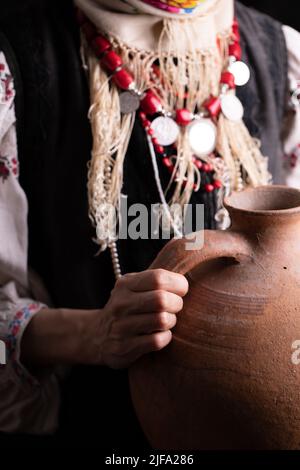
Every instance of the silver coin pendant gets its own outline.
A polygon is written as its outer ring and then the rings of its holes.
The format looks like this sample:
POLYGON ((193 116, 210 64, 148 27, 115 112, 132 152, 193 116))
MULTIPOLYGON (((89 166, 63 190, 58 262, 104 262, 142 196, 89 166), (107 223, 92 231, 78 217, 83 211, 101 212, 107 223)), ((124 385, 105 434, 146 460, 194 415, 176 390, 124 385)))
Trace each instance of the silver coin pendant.
POLYGON ((210 119, 206 118, 202 118, 194 121, 188 126, 188 136, 190 145, 192 150, 196 156, 201 157, 206 156, 210 154, 215 150, 217 138, 217 130, 215 125, 210 119))
POLYGON ((250 79, 251 73, 250 75, 250 70, 247 64, 241 61, 235 61, 229 66, 228 70, 234 75, 235 79, 235 84, 238 86, 243 86, 247 84, 250 79))
POLYGON ((242 104, 238 97, 232 94, 229 94, 221 96, 221 105, 222 111, 226 118, 231 121, 237 122, 241 120, 243 118, 244 114, 244 109, 242 104))
POLYGON ((171 118, 166 116, 161 116, 154 119, 151 124, 151 127, 153 131, 153 135, 157 140, 158 144, 162 146, 168 146, 174 144, 178 138, 179 132, 180 132, 179 127, 175 121, 171 118))
POLYGON ((119 98, 120 100, 120 105, 121 113, 126 114, 130 114, 136 111, 137 111, 140 106, 140 101, 139 97, 135 94, 129 91, 126 91, 121 93, 119 98))

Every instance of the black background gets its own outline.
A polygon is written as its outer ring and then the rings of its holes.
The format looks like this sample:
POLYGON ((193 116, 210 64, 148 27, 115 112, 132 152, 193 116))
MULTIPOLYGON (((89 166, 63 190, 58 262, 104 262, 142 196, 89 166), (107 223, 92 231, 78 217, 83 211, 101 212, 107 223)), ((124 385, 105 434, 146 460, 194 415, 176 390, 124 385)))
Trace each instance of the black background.
POLYGON ((242 0, 242 4, 243 3, 248 6, 251 6, 259 10, 267 13, 272 16, 276 18, 283 23, 292 26, 300 31, 300 18, 299 7, 298 2, 293 2, 290 0, 281 1, 277 0, 242 0))

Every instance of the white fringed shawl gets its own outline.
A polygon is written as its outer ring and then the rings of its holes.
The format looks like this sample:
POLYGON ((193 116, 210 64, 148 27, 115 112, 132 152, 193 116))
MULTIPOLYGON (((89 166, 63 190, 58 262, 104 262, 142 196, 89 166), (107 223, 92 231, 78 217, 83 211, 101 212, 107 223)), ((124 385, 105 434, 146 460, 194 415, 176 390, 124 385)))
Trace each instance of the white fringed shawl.
MULTIPOLYGON (((193 15, 175 15, 166 13, 137 0, 129 0, 125 3, 120 0, 75 0, 77 5, 103 34, 107 36, 134 76, 139 90, 143 91, 154 86, 151 80, 152 66, 159 59, 162 86, 160 86, 164 108, 168 111, 183 108, 186 86, 189 92, 186 107, 193 113, 211 95, 218 95, 220 77, 228 59, 228 47, 231 40, 231 28, 234 16, 234 0, 208 0, 199 6, 193 15)), ((101 249, 105 249, 113 240, 113 234, 103 239, 103 233, 110 233, 107 204, 114 206, 118 212, 123 179, 123 164, 135 119, 135 113, 122 115, 120 111, 119 93, 117 87, 112 83, 94 55, 85 43, 84 49, 89 71, 91 106, 89 115, 93 134, 93 150, 89 170, 88 190, 89 194, 90 216, 97 229, 97 238, 101 249)), ((214 159, 207 158, 214 166, 217 176, 224 182, 225 190, 220 192, 220 199, 227 192, 249 185, 255 186, 269 183, 270 177, 267 168, 267 159, 261 155, 259 142, 251 137, 243 121, 235 122, 229 121, 221 114, 218 120, 217 151, 222 158, 214 159)), ((176 187, 170 203, 188 204, 195 183, 199 183, 200 175, 192 160, 193 155, 187 138, 187 133, 183 130, 177 144, 176 177, 176 187)))

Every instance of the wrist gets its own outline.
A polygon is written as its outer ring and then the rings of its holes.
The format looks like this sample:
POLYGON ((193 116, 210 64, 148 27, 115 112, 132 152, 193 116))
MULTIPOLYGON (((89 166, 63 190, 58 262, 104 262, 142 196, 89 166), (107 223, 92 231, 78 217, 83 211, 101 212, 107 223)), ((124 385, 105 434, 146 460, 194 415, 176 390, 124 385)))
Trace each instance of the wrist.
POLYGON ((80 363, 91 363, 93 354, 92 347, 92 339, 95 335, 95 330, 99 321, 100 310, 49 309, 43 309, 32 318, 24 333, 21 345, 21 361, 34 366, 43 365, 70 365, 80 363))
POLYGON ((101 353, 103 340, 102 315, 101 316, 102 310, 98 309, 99 310, 93 310, 79 311, 74 320, 75 322, 74 329, 76 329, 76 336, 77 340, 70 340, 74 343, 70 348, 72 352, 72 356, 77 364, 93 364, 102 365, 101 353))

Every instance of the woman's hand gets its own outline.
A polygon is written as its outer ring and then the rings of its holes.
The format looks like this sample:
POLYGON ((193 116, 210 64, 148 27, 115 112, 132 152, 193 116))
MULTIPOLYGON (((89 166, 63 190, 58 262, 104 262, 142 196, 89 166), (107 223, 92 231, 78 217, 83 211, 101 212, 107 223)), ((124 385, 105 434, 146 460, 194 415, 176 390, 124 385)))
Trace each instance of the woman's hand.
POLYGON ((114 368, 123 368, 127 367, 144 354, 162 349, 170 343, 172 337, 171 330, 175 325, 177 319, 176 315, 182 310, 184 297, 188 290, 188 282, 184 276, 164 270, 150 270, 135 274, 127 274, 118 280, 105 307, 99 310, 43 309, 31 320, 24 333, 21 346, 21 360, 27 367, 57 364, 95 364, 104 365, 114 368))
POLYGON ((93 337, 95 354, 94 363, 99 362, 113 368, 126 368, 144 354, 162 349, 170 343, 172 337, 171 330, 175 325, 177 320, 176 316, 183 308, 183 297, 188 293, 188 282, 184 276, 164 270, 163 269, 145 271, 141 273, 125 275, 118 280, 111 294, 110 300, 99 315, 99 323, 98 330, 93 337))

